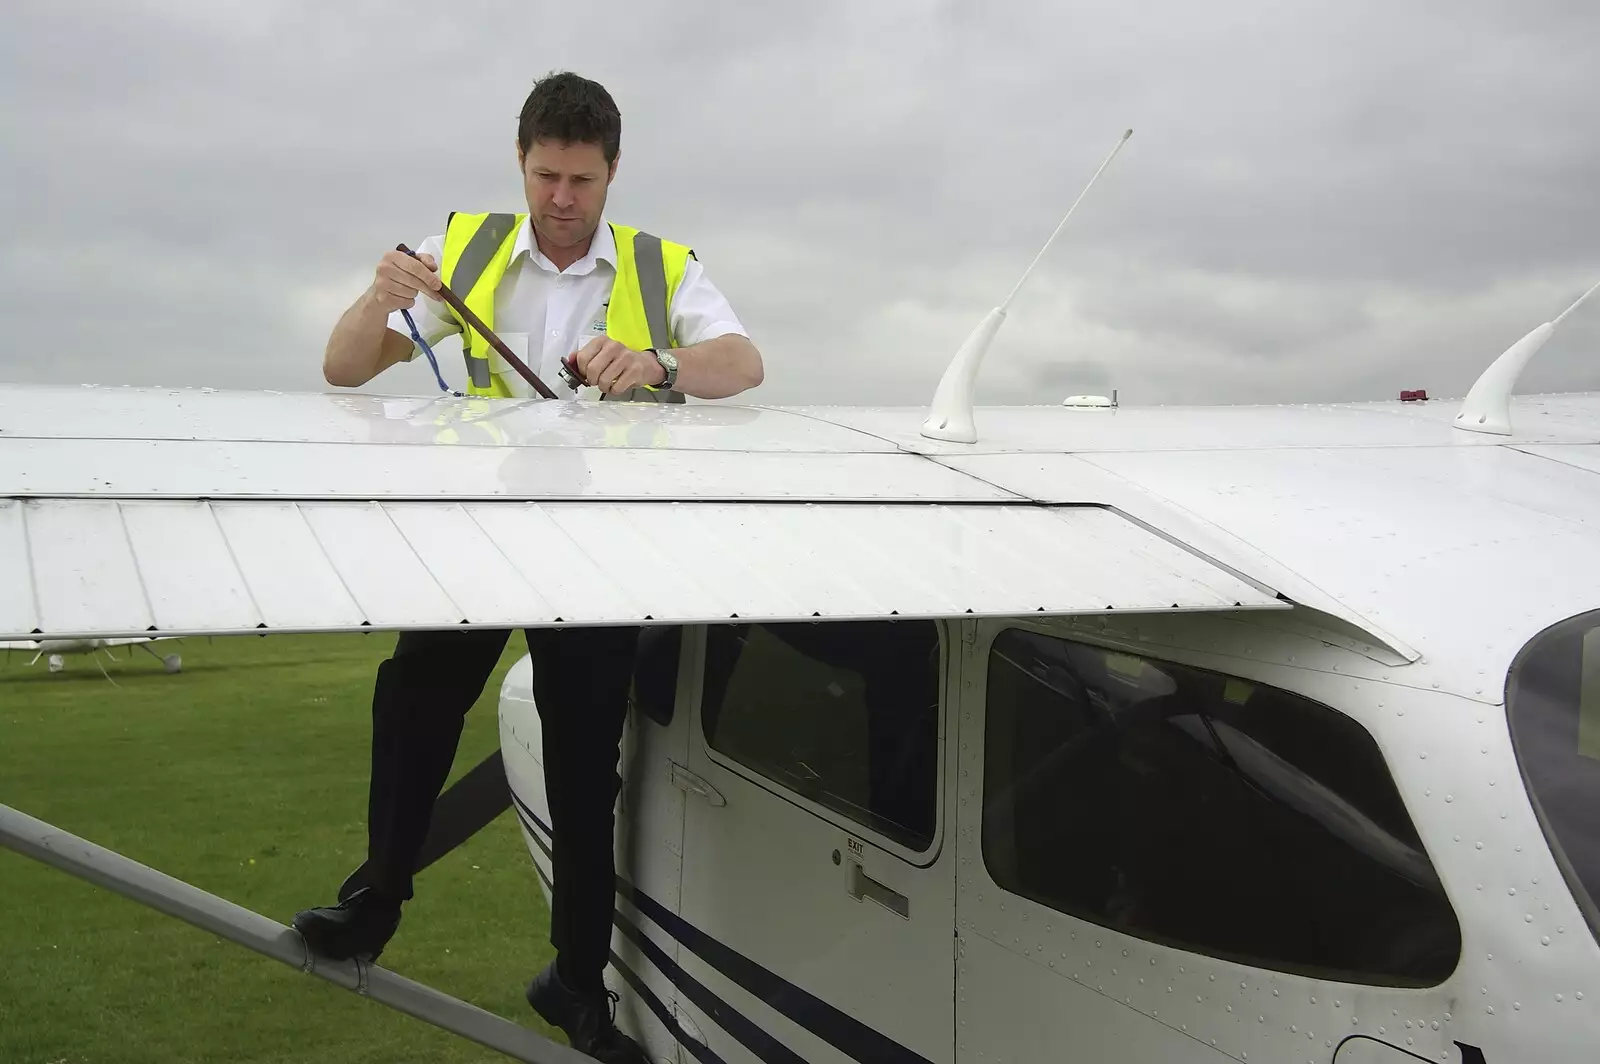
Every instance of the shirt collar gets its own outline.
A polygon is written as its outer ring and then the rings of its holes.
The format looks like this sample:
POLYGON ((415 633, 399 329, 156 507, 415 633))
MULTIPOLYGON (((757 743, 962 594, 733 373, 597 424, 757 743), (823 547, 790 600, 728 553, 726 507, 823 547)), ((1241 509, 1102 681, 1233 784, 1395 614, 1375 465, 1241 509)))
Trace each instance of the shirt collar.
MULTIPOLYGON (((617 251, 613 232, 606 217, 603 213, 592 237, 589 250, 585 256, 576 261, 565 271, 565 275, 585 275, 593 272, 599 262, 605 262, 616 269, 617 251)), ((518 231, 513 247, 512 262, 525 252, 536 266, 550 272, 558 272, 552 262, 535 248, 531 218, 525 218, 518 231)))

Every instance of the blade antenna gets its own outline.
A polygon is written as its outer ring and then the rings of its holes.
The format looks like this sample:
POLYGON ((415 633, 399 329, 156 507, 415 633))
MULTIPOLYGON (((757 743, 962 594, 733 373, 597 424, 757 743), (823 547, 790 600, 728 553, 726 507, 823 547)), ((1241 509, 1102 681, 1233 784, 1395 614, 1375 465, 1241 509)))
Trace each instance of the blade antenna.
POLYGON ((1453 423, 1457 429, 1489 434, 1512 435, 1510 406, 1513 389, 1524 367, 1549 339, 1558 325, 1578 309, 1600 289, 1598 281, 1556 318, 1537 326, 1500 355, 1473 384, 1453 423))

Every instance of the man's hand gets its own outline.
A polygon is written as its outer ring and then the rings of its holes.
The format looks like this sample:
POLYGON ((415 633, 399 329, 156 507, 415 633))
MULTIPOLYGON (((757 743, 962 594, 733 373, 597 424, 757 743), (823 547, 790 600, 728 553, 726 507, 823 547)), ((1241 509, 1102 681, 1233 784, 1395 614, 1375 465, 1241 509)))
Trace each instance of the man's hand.
POLYGON ((375 278, 369 290, 371 300, 386 313, 412 307, 419 291, 437 303, 443 298, 437 294, 442 282, 437 272, 438 264, 431 255, 421 254, 415 258, 397 250, 390 250, 384 254, 378 265, 375 278))
POLYGON ((611 395, 623 394, 636 387, 647 385, 656 386, 665 382, 665 370, 651 354, 634 350, 608 337, 602 336, 593 339, 575 354, 574 359, 581 377, 588 383, 611 395))

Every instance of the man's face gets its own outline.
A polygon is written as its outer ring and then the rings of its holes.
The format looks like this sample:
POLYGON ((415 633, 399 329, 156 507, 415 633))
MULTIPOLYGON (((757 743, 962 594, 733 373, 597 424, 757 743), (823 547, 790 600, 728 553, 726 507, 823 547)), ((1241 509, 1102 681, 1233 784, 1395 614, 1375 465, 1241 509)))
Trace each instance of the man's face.
POLYGON ((608 167, 600 145, 593 143, 565 143, 538 139, 521 159, 526 198, 532 223, 543 240, 557 247, 568 247, 585 241, 598 225, 606 200, 608 187, 615 174, 615 163, 608 167))

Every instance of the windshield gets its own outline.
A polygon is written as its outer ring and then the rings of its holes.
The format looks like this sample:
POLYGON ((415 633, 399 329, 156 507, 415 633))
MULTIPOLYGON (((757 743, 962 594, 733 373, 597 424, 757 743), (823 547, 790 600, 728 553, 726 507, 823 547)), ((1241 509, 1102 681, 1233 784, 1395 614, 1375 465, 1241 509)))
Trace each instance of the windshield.
POLYGON ((1551 627, 1527 645, 1510 672, 1507 702, 1513 744, 1533 803, 1556 858, 1593 931, 1600 937, 1600 610, 1551 627))

